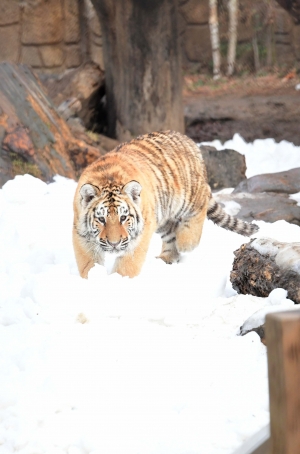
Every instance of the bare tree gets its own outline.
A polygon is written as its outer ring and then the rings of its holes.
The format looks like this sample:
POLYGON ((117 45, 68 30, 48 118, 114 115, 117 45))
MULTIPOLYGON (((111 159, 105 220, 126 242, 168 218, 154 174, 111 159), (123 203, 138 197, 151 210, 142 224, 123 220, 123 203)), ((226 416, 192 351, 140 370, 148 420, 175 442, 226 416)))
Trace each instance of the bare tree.
POLYGON ((260 58, 259 53, 258 38, 257 34, 258 34, 259 25, 259 21, 258 12, 256 11, 255 10, 252 17, 253 21, 253 31, 252 44, 254 57, 254 61, 255 71, 258 72, 260 68, 260 58))
POLYGON ((218 15, 218 9, 217 0, 209 0, 210 13, 209 18, 209 22, 211 41, 212 48, 213 66, 213 75, 214 79, 219 79, 221 75, 220 66, 221 61, 220 54, 219 30, 218 15))
POLYGON ((227 70, 227 75, 232 76, 234 72, 235 66, 236 54, 237 34, 238 12, 238 0, 228 0, 229 25, 228 34, 229 38, 228 39, 227 70))

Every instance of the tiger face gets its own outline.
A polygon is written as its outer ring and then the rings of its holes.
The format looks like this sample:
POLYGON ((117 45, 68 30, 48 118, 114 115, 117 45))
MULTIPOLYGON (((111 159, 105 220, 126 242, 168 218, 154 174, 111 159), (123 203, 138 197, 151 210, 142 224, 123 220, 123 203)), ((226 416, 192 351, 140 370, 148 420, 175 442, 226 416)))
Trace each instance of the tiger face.
POLYGON ((115 185, 108 185, 100 189, 98 187, 88 183, 83 185, 80 190, 82 212, 81 215, 80 226, 78 232, 80 236, 86 240, 95 255, 98 253, 115 253, 119 255, 129 249, 131 244, 136 240, 143 229, 143 218, 139 206, 140 200, 141 186, 137 181, 132 181, 123 186, 115 185))

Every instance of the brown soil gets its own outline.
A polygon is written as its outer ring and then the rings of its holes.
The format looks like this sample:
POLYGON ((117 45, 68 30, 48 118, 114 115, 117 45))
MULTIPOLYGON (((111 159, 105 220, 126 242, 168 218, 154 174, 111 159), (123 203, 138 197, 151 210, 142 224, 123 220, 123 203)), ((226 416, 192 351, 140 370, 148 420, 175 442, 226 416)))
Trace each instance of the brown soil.
POLYGON ((293 71, 283 78, 276 75, 270 75, 262 77, 248 77, 236 79, 223 79, 214 81, 204 76, 186 76, 184 82, 184 102, 186 126, 186 133, 196 141, 210 141, 216 139, 223 141, 231 139, 235 133, 239 133, 249 143, 256 139, 273 138, 278 142, 285 139, 300 146, 300 92, 295 89, 296 85, 300 83, 300 78, 293 71))

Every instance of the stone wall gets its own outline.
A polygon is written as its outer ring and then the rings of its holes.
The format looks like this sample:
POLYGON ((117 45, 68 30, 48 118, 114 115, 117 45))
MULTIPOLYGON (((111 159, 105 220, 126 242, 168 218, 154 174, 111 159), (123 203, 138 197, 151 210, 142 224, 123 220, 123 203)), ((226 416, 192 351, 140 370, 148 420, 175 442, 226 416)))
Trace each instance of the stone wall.
MULTIPOLYGON (((60 73, 67 69, 75 68, 88 61, 94 61, 104 70, 102 51, 102 39, 100 25, 90 0, 0 0, 0 61, 6 60, 30 65, 41 73, 60 73)), ((183 67, 188 70, 211 71, 212 67, 211 48, 208 20, 209 16, 209 0, 180 0, 180 36, 183 59, 183 67)), ((275 0, 271 0, 273 5, 273 15, 272 36, 274 52, 272 64, 290 67, 296 66, 296 61, 300 67, 300 25, 296 26, 286 11, 279 7, 275 0)), ((238 62, 241 68, 253 70, 253 57, 252 40, 254 31, 253 26, 253 17, 248 13, 255 3, 261 9, 260 13, 263 21, 263 7, 267 2, 255 0, 244 0, 240 2, 238 40, 238 62)), ((228 28, 228 20, 226 7, 226 2, 222 0, 220 12, 220 34, 223 62, 225 66, 228 28)))
MULTIPOLYGON (((273 0, 269 2, 265 0, 244 0, 239 2, 238 38, 237 59, 241 70, 244 65, 245 70, 254 70, 252 39, 256 32, 260 48, 262 67, 265 63, 267 23, 271 23, 270 36, 272 43, 272 65, 283 66, 288 68, 296 66, 300 67, 300 25, 295 25, 290 15, 273 0)), ((212 63, 209 24, 209 0, 180 0, 180 32, 184 69, 203 71, 212 70, 212 63)), ((226 53, 228 37, 228 15, 225 1, 220 0, 219 26, 222 60, 224 66, 226 63, 226 53)))
POLYGON ((95 61, 103 70, 102 47, 102 42, 100 26, 92 6, 89 0, 82 1, 78 0, 0 0, 0 62, 5 60, 20 63, 25 63, 44 73, 59 73, 71 68, 75 68, 87 61, 95 61))

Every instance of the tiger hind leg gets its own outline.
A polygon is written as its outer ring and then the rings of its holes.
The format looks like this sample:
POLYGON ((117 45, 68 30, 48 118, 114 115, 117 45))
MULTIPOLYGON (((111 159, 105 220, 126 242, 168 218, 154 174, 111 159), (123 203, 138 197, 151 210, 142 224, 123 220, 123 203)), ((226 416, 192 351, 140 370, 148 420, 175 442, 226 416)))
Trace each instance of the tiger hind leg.
POLYGON ((180 255, 177 249, 176 244, 176 239, 175 234, 171 239, 164 241, 163 241, 161 254, 156 258, 161 258, 165 263, 170 264, 179 262, 180 258, 180 255))
POLYGON ((176 248, 179 253, 189 252, 196 248, 199 244, 201 238, 203 226, 206 216, 206 210, 200 210, 202 211, 192 217, 184 219, 181 221, 176 230, 176 248))

